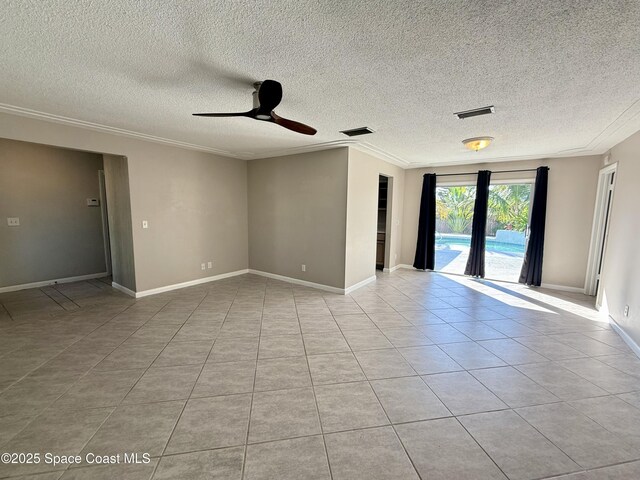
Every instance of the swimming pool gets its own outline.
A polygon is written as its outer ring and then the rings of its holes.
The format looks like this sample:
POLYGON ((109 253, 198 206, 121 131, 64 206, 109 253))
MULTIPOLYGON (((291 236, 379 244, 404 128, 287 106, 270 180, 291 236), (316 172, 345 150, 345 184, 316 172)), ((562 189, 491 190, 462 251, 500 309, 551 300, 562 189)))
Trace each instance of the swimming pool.
MULTIPOLYGON (((486 242, 486 251, 491 252, 508 254, 511 256, 524 256, 525 250, 525 245, 520 245, 500 242, 496 242, 492 237, 487 237, 486 242)), ((466 235, 437 234, 436 235, 436 249, 446 249, 452 246, 470 247, 470 243, 471 237, 466 235)))

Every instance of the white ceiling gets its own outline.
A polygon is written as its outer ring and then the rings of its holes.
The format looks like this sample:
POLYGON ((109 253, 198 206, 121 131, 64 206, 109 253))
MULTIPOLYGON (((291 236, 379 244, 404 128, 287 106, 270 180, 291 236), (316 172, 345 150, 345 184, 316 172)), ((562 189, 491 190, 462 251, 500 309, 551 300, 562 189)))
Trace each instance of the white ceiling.
POLYGON ((325 147, 346 139, 339 130, 369 125, 376 133, 358 140, 371 149, 408 166, 601 153, 640 128, 640 1, 593 0, 441 1, 378 0, 140 1, 4 0, 0 16, 0 109, 28 115, 43 111, 50 118, 62 117, 181 142, 245 159, 325 147), (282 116, 310 124, 319 130, 315 137, 299 135, 274 125, 246 119, 211 119, 191 117, 193 111, 241 111, 251 108, 251 81, 272 78, 283 83, 284 99, 276 111, 282 116), (460 140, 481 135, 495 136, 494 144, 480 153, 465 151, 460 140), (496 115, 462 120, 453 117, 453 112, 494 104, 496 115))

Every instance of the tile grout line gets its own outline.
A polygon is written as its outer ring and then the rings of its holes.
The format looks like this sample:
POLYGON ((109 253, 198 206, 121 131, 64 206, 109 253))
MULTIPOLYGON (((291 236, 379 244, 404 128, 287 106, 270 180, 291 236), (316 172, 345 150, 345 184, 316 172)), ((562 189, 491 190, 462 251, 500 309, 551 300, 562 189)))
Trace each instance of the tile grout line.
MULTIPOLYGON (((405 454, 418 478, 423 479, 415 464, 408 452, 386 410, 377 393, 371 384, 371 381, 362 367, 362 365, 356 355, 348 341, 346 342, 350 349, 352 355, 355 359, 359 367, 362 371, 368 386, 372 392, 389 423, 393 431, 396 438, 400 444, 405 454)), ((390 342, 396 352, 404 359, 404 358, 392 342, 390 342)), ((377 326, 377 324, 371 319, 367 313, 363 310, 363 313, 377 326)), ((415 370, 406 360, 404 360, 417 375, 415 370)), ((374 428, 383 428, 384 426, 371 427, 374 428)), ((342 329, 338 323, 338 327, 342 333, 342 329)), ((443 404, 449 413, 451 413, 449 409, 443 404)), ((382 335, 386 337, 381 330, 382 335)), ((430 391, 431 389, 425 384, 430 391)), ((425 382, 421 379, 423 383, 425 382)))
POLYGON ((320 430, 320 434, 322 439, 325 456, 327 462, 327 466, 329 470, 329 475, 330 479, 333 479, 333 472, 331 467, 331 463, 329 457, 323 425, 319 410, 319 407, 316 395, 315 387, 312 375, 307 352, 306 347, 302 333, 302 327, 301 327, 297 309, 297 305, 294 297, 294 305, 296 305, 296 315, 298 323, 301 333, 301 339, 305 355, 305 359, 309 373, 309 376, 311 384, 311 390, 313 394, 314 402, 316 409, 316 413, 320 430))
MULTIPOLYGON (((46 407, 33 416, 33 418, 20 430, 13 435, 6 443, 10 441, 22 432, 51 407, 74 386, 91 371, 95 367, 91 367, 88 371, 83 374, 57 397, 46 407)), ((107 320, 83 337, 67 347, 57 355, 47 360, 43 363, 36 367, 4 390, 3 393, 7 391, 10 387, 14 385, 61 354, 76 343, 87 337, 117 316, 125 311, 133 305, 132 303, 130 306, 119 312, 114 314, 114 315, 111 319, 107 320)), ((104 407, 95 407, 98 408, 106 408, 104 407)), ((114 350, 118 347, 116 346, 114 350)))
MULTIPOLYGON (((161 350, 156 356, 149 366, 144 371, 137 380, 128 391, 116 405, 109 406, 105 407, 95 407, 98 408, 111 408, 111 412, 107 415, 103 421, 84 444, 78 453, 82 452, 93 439, 100 429, 109 419, 113 414, 122 404, 122 403, 126 397, 145 374, 149 369, 155 360, 161 353, 161 350)), ((105 359, 112 353, 129 339, 133 335, 139 330, 145 326, 148 321, 142 324, 136 329, 127 337, 119 344, 114 348, 111 353, 104 357, 105 359)), ((114 316, 112 319, 104 323, 103 325, 107 323, 117 316, 124 312, 133 306, 135 306, 135 302, 128 307, 114 316)), ((89 374, 95 368, 96 364, 78 380, 78 382, 89 374)), ((157 312, 161 311, 164 307, 170 303, 168 300, 157 312)), ((71 470, 71 464, 64 470, 66 471, 71 470)), ((155 314, 150 317, 153 318, 155 314)), ((157 463, 156 466, 157 469, 157 463)))
MULTIPOLYGON (((9 442, 23 431, 34 422, 50 408, 77 383, 89 373, 94 368, 92 367, 82 375, 65 390, 50 404, 36 415, 20 430, 13 435, 5 444, 9 442)), ((48 361, 52 360, 76 343, 87 337, 117 316, 124 312, 136 304, 134 302, 127 307, 116 313, 109 319, 98 326, 86 335, 70 345, 63 350, 57 355, 46 361, 45 365, 48 361)), ((107 407, 95 407, 98 408, 112 408, 112 410, 105 418, 98 427, 94 433, 79 451, 82 451, 100 428, 108 419, 115 410, 116 407, 105 406, 107 407)), ((62 470, 63 474, 71 467, 68 465, 62 470)), ((31 373, 45 364, 42 364, 30 372, 31 373)), ((93 308, 94 305, 88 306, 93 308)))
POLYGON ((243 453, 243 457, 240 475, 240 479, 245 478, 247 456, 249 443, 249 437, 251 429, 251 422, 253 409, 253 405, 255 393, 255 387, 257 379, 258 365, 260 348, 262 327, 264 311, 264 307, 266 298, 266 286, 268 282, 265 282, 264 293, 262 304, 262 308, 260 316, 260 328, 258 336, 258 343, 256 351, 255 364, 255 368, 253 378, 253 383, 249 408, 249 416, 247 424, 247 429, 243 453))
MULTIPOLYGON (((154 477, 159 467, 165 453, 185 410, 197 383, 204 369, 214 347, 217 341, 217 337, 212 344, 207 355, 207 357, 203 363, 187 397, 184 400, 184 404, 180 412, 177 417, 172 429, 159 456, 150 478, 154 477)), ((188 321, 202 304, 211 292, 209 287, 208 287, 198 305, 194 308, 180 328, 174 334, 171 339, 175 338, 180 330, 188 321)), ((171 342, 170 340, 151 363, 147 370, 149 369, 171 342)), ((224 320, 220 326, 220 331, 231 309, 232 303, 227 310, 224 320)))
MULTIPOLYGON (((206 362, 207 362, 215 345, 216 341, 214 341, 211 348, 210 347, 209 353, 207 356, 207 358, 203 364, 197 379, 192 388, 188 398, 185 401, 185 405, 192 397, 193 391, 200 375, 202 372, 205 365, 206 367, 206 362)), ((371 380, 368 379, 365 374, 365 378, 377 399, 377 400, 380 404, 381 407, 387 416, 388 419, 388 415, 384 407, 381 403, 379 398, 374 390, 371 385, 371 380)), ((540 333, 538 334, 542 337, 547 337, 551 338, 555 341, 559 341, 559 339, 552 338, 553 335, 562 335, 562 333, 554 333, 550 334, 540 333)), ((149 320, 148 320, 127 337, 120 345, 123 343, 142 327, 151 323, 151 319, 149 320)), ((306 350, 306 346, 303 340, 303 348, 305 352, 304 355, 306 359, 307 367, 309 370, 309 374, 310 372, 310 366, 308 356, 306 350)), ((263 321, 264 315, 265 304, 267 296, 267 292, 265 291, 265 296, 264 294, 263 301, 263 311, 262 313, 261 326, 263 321)), ((351 355, 353 355, 361 369, 362 369, 360 364, 357 358, 354 353, 355 353, 347 341, 347 344, 349 347, 351 355)), ((515 369, 526 377, 529 378, 526 374, 517 369, 517 365, 513 365, 508 362, 506 362, 507 365, 515 369)), ((444 323, 448 325, 457 330, 459 330, 455 327, 455 323, 460 323, 458 322, 447 322, 445 319, 444 323)), ((568 371, 571 372, 571 373, 591 384, 591 382, 580 375, 570 370, 568 371)), ((587 354, 583 357, 579 357, 582 358, 588 358, 597 360, 597 355, 591 355, 587 354)), ((404 358, 404 357, 401 352, 399 352, 398 347, 397 347, 392 343, 392 347, 387 349, 389 350, 394 349, 404 358)), ((262 336, 262 330, 258 335, 258 352, 257 354, 259 358, 259 350, 260 340, 262 336)), ((374 321, 374 326, 375 324, 376 328, 380 333, 386 337, 386 335, 376 323, 374 321)), ((254 371, 254 393, 252 393, 252 399, 253 401, 253 396, 255 392, 255 384, 257 372, 257 368, 255 373, 254 371)), ((156 361, 158 357, 162 352, 168 346, 171 341, 171 340, 165 344, 165 346, 161 351, 156 357, 156 361)), ((131 308, 131 306, 136 304, 132 304, 127 307, 123 310, 121 312, 115 313, 115 317, 116 316, 130 308, 131 308)), ((468 369, 464 368, 463 371, 471 373, 471 375, 474 370, 480 370, 475 368, 473 369, 468 369)), ((476 340, 470 339, 470 341, 475 343, 479 346, 483 348, 485 348, 478 342, 480 341, 476 340)), ((555 446, 562 451, 559 447, 552 442, 546 437, 541 433, 539 432, 544 438, 548 440, 551 444, 555 446)), ((546 390, 545 386, 540 385, 532 379, 530 379, 531 381, 542 388, 546 390)), ((316 407, 316 411, 319 416, 319 410, 317 402, 317 399, 315 399, 316 407)), ((108 320, 96 328, 97 329, 106 324, 110 322, 112 320, 108 320)), ((614 367, 607 365, 614 370, 617 370, 626 375, 629 375, 614 367)), ((560 398, 559 402, 551 402, 554 403, 568 403, 568 401, 565 401, 561 399, 560 398)), ((248 437, 246 442, 245 440, 245 460, 246 458, 246 447, 249 443, 248 442, 248 437)), ((559 367, 563 367, 560 365, 558 365, 556 361, 551 360, 549 363, 555 364, 559 366, 559 367)), ((201 301, 199 305, 204 301, 210 292, 205 294, 204 298, 201 301)), ((328 306, 326 297, 322 296, 326 306, 327 305, 328 306)), ((334 319, 335 322, 335 316, 332 311, 330 307, 328 307, 334 319)), ((186 324, 186 319, 181 325, 178 331, 186 324)), ((197 309, 198 307, 191 312, 191 313, 188 318, 190 318, 197 309)), ((324 352, 319 354, 318 355, 332 354, 330 353, 332 352, 324 352)), ((424 383, 424 379, 418 373, 416 376, 420 377, 423 383, 424 383)), ((325 444, 325 453, 327 456, 327 462, 328 460, 328 455, 326 449, 326 442, 325 444)), ((341 333, 343 333, 343 331, 339 324, 338 323, 338 327, 341 333)), ((509 318, 506 317, 504 318, 515 322, 518 323, 516 320, 513 320, 509 318)), ((396 310, 393 310, 398 314, 402 315, 402 313, 396 310)), ((632 462, 633 460, 625 462, 620 462, 619 464, 632 462)), ((151 365, 145 370, 145 372, 149 369, 154 362, 152 361, 151 365)), ((394 424, 390 422, 390 426, 394 427, 394 432, 395 430, 394 424)), ((610 394, 608 395, 603 395, 606 396, 611 396, 611 397, 615 396, 614 394, 610 394)), ((321 432, 323 431, 322 425, 321 421, 320 424, 321 432)), ((266 284, 265 285, 265 290, 269 288, 268 287, 268 283, 266 284)), ((236 338, 238 337, 232 335, 228 338, 236 338)), ((179 417, 177 421, 176 419, 176 425, 174 425, 174 431, 179 419, 179 417)), ((605 344, 604 342, 599 342, 599 340, 595 339, 592 340, 597 341, 600 343, 605 344)), ((486 389, 487 387, 483 383, 478 380, 480 384, 484 385, 486 389)), ((569 345, 563 343, 562 344, 572 348, 574 348, 569 345)), ((448 356, 447 353, 440 349, 444 354, 448 356)), ((344 383, 349 383, 347 382, 337 382, 337 384, 344 383)), ((460 309, 460 307, 453 306, 453 308, 460 309)), ((287 357, 273 357, 276 358, 289 358, 287 357)), ((267 442, 253 442, 256 443, 269 443, 267 442)), ((237 296, 237 292, 239 289, 237 287, 236 292, 236 298, 237 296)), ((439 347, 439 344, 434 344, 434 346, 439 347)), ((314 384, 312 379, 312 389, 314 386, 314 384)), ((324 440, 324 433, 321 433, 322 436, 324 440)), ((577 334, 581 334, 581 332, 574 332, 577 334)), ((495 355, 494 353, 489 351, 490 354, 495 355)), ((357 305, 357 300, 353 299, 357 305)), ((298 325, 300 325, 300 322, 298 318, 298 325)), ((522 325, 524 326, 529 328, 529 326, 527 325, 522 325)), ((177 331, 172 338, 173 339, 177 333, 177 331)), ((92 367, 88 370, 90 371, 94 368, 92 367)), ((250 413, 249 417, 251 417, 251 410, 250 408, 250 413)), ((83 339, 79 339, 76 343, 82 340, 83 339)), ((516 410, 512 408, 508 408, 510 409, 515 411, 516 410)), ((526 345, 522 345, 526 348, 528 348, 526 345)), ((314 390, 314 399, 315 397, 315 388, 314 390)), ((91 334, 87 334, 84 338, 91 334)), ((508 337, 506 338, 514 338, 512 337, 506 336, 508 337)), ((585 338, 589 338, 591 337, 585 336, 585 338)), ((624 352, 620 352, 620 354, 624 354, 624 352)), ((365 351, 372 351, 370 350, 362 350, 365 351)), ((213 395, 214 398, 218 395, 213 395)), ((201 397, 193 397, 196 398, 203 398, 201 397)), ((228 309, 227 314, 228 316, 229 311, 228 309)), ((529 424, 526 420, 524 421, 528 424, 529 424)), ((257 367, 257 360, 256 361, 256 367, 257 367)), ((489 368, 495 368, 493 367, 486 367, 489 368)), ((391 378, 397 378, 395 377, 388 377, 391 378)), ((156 402, 149 402, 152 403, 158 403, 156 402)), ((379 428, 377 427, 370 427, 373 428, 379 428)), ((361 310, 363 308, 358 304, 360 306, 361 310)), ((479 319, 478 322, 482 322, 479 319)), ((414 327, 418 327, 415 324, 414 327)), ((303 336, 301 333, 301 337, 303 338, 303 336)), ((74 344, 71 344, 68 348, 74 344)), ((598 399, 598 396, 594 397, 598 399)), ((244 467, 244 461, 243 463, 243 469, 244 467)), ((118 349, 117 345, 115 348, 118 349)), ((100 407, 94 407, 97 408, 102 408, 100 407)), ((445 418, 450 418, 448 417, 442 417, 445 418)), ((389 288, 388 286, 384 288, 389 288)), ((291 290, 295 291, 293 288, 291 290)), ((581 352, 579 353, 585 353, 583 352, 579 351, 581 352)), ((412 377, 415 375, 410 375, 412 377)), ((534 428, 535 429, 536 428, 532 426, 532 428, 534 428)), ((396 437, 397 435, 397 430, 396 432, 396 437)), ((247 433, 247 438, 248 436, 248 431, 247 433)), ((400 440, 400 441, 402 445, 402 441, 400 440)), ((165 446, 165 451, 166 449, 166 444, 165 446)), ((590 398, 594 398, 592 397, 587 397, 590 398)), ((413 423, 411 422, 406 422, 409 423, 413 423)), ((356 430, 360 430, 358 429, 353 429, 356 430)), ((601 467, 596 467, 599 468, 603 468, 601 467)), ((410 296, 407 298, 411 298, 410 296)), ((223 319, 223 323, 224 325, 224 321, 223 319)), ((536 363, 538 362, 534 362, 532 363, 536 363)), ((174 366, 176 365, 172 365, 170 366, 174 366)), ((427 384, 427 388, 429 388, 428 386, 427 384)), ((116 408, 118 407, 114 407, 114 409, 116 408)), ((184 412, 184 408, 183 406, 183 410, 184 412)), ((502 410, 506 410, 508 409, 504 409, 502 410)), ((523 418, 520 416, 519 414, 520 418, 523 418)), ((454 418, 458 418, 456 417, 454 416, 454 418)), ((99 431, 100 427, 98 427, 99 431)), ((608 431, 606 428, 604 429, 608 431)), ((295 438, 299 438, 301 437, 297 437, 295 438)), ((406 449, 405 447, 405 451, 406 453, 406 449)), ((142 377, 144 374, 143 372, 142 377)), ((410 320, 409 323, 411 323, 410 320)), ((491 389, 488 390, 491 391, 491 389)), ((226 320, 226 315, 225 318, 226 320)), ((406 358, 405 361, 406 363, 406 358)), ((434 394, 435 396, 435 391, 434 394)), ((446 404, 445 407, 446 409, 446 404)), ((409 458, 411 461, 410 457, 409 458)), ((159 460, 158 463, 159 465, 159 460)), ((157 469, 157 464, 156 467, 157 469)))

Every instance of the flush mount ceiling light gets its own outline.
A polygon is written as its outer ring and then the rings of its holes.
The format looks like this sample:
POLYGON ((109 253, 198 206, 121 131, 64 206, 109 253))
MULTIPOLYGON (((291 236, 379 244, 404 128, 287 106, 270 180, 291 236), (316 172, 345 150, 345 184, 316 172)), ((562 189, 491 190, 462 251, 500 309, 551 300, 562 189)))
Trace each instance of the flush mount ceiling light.
POLYGON ((467 148, 471 150, 477 151, 488 147, 494 138, 487 136, 482 137, 476 137, 463 140, 462 142, 465 146, 467 148))

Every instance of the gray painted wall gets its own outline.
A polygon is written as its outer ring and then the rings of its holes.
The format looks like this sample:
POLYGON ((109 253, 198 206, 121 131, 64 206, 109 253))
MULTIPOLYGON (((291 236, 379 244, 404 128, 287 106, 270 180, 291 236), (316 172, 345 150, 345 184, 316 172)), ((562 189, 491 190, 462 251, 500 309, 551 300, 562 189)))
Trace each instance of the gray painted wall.
POLYGON ((219 157, 204 152, 159 147, 133 160, 128 155, 129 177, 131 191, 137 291, 141 291, 247 269, 248 262, 247 179, 247 163, 241 160, 219 157), (212 269, 201 270, 201 263, 213 262, 212 269), (142 229, 142 220, 148 221, 148 229, 142 229))
POLYGON ((128 164, 126 157, 111 155, 103 155, 108 213, 109 232, 112 264, 112 277, 114 282, 133 291, 136 290, 132 228, 130 194, 129 187, 128 164))
POLYGON ((339 288, 345 287, 345 255, 348 148, 330 150, 250 161, 248 173, 249 211, 249 267, 254 269, 339 288), (301 271, 301 264, 306 264, 306 272, 301 271))
POLYGON ((101 211, 100 207, 87 207, 86 198, 99 198, 99 186, 98 171, 103 168, 102 155, 4 139, 0 139, 0 287, 106 272, 101 211), (20 226, 10 228, 7 224, 7 217, 20 217, 20 226))
POLYGON ((143 291, 244 269, 248 267, 247 162, 197 151, 87 129, 8 114, 0 112, 0 137, 122 156, 127 158, 130 193, 136 291, 143 291), (213 269, 200 270, 200 263, 213 260, 213 269), (142 220, 149 220, 149 229, 141 229, 142 220))

